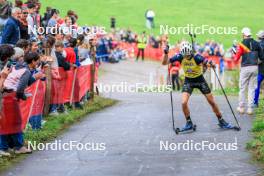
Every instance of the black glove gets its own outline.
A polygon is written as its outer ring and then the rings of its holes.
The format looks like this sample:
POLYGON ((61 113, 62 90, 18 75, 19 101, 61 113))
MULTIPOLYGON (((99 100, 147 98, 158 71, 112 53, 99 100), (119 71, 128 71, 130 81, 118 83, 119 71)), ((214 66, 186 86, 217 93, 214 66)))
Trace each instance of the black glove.
POLYGON ((19 101, 20 99, 24 101, 27 99, 26 95, 22 92, 18 92, 17 91, 16 96, 19 101))
POLYGON ((166 45, 165 49, 164 50, 164 54, 168 54, 169 53, 169 49, 170 49, 169 45, 166 45))
POLYGON ((215 68, 215 65, 213 61, 209 61, 208 64, 213 68, 215 68))

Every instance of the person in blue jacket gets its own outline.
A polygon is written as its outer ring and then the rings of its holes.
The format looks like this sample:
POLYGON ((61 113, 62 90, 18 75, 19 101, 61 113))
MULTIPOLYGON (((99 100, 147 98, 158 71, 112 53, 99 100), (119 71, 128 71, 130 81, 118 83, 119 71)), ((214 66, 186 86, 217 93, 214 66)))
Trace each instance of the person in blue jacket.
POLYGON ((5 25, 4 30, 3 28, 2 39, 1 44, 10 44, 15 45, 20 38, 20 24, 19 20, 18 20, 21 15, 22 14, 21 9, 17 8, 13 8, 12 11, 12 17, 11 15, 5 25))

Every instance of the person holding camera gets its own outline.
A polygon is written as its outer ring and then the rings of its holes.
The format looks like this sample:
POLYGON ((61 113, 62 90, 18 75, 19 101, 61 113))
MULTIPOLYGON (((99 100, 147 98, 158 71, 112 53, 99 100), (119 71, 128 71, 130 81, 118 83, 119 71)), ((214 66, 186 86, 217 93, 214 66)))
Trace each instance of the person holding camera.
POLYGON ((10 97, 15 96, 15 98, 10 98, 7 102, 2 102, 4 104, 2 112, 10 112, 10 114, 2 114, 2 118, 8 118, 9 120, 5 125, 1 127, 0 144, 0 155, 5 156, 11 156, 7 149, 14 149, 16 154, 24 154, 31 153, 31 150, 23 146, 24 145, 23 130, 21 127, 21 113, 11 113, 16 112, 19 107, 19 102, 27 100, 28 96, 32 96, 25 93, 25 89, 32 84, 37 80, 45 77, 44 73, 32 74, 39 65, 39 60, 40 58, 38 53, 34 52, 30 52, 25 55, 23 63, 18 62, 15 66, 11 68, 11 73, 9 74, 4 82, 3 89, 3 97, 10 97), (9 107, 15 108, 12 110, 10 110, 9 107), (12 129, 10 133, 10 126, 12 129))

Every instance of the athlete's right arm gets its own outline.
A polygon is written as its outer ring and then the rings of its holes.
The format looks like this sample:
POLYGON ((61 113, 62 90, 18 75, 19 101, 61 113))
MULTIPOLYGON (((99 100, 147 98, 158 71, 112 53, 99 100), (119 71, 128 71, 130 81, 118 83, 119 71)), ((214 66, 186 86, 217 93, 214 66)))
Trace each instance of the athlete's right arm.
POLYGON ((181 63, 181 62, 183 58, 184 57, 180 54, 177 54, 171 58, 169 60, 168 55, 169 54, 164 54, 164 57, 162 63, 164 65, 169 65, 167 64, 173 63, 177 61, 181 63))

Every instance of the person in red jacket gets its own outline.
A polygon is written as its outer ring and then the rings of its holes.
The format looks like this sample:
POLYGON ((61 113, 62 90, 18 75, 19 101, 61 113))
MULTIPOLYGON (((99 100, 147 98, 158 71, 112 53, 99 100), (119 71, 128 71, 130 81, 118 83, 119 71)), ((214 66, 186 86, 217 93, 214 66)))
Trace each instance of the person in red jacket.
POLYGON ((74 41, 75 40, 77 39, 70 39, 69 43, 69 47, 65 48, 66 56, 66 62, 68 62, 72 64, 76 64, 76 54, 74 50, 74 48, 76 45, 74 41))
POLYGON ((169 71, 171 82, 172 82, 173 90, 177 90, 176 89, 175 83, 176 83, 178 92, 180 90, 179 77, 180 64, 179 62, 175 62, 169 65, 169 71))

